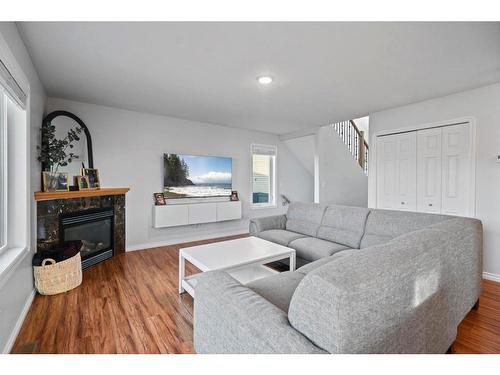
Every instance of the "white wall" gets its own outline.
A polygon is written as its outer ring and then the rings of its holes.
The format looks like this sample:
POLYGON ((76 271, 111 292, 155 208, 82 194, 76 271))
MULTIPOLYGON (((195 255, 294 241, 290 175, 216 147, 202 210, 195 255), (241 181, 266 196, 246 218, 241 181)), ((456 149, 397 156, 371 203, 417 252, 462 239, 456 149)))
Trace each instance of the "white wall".
POLYGON ((307 201, 312 199, 312 179, 306 170, 279 140, 277 136, 261 132, 257 132, 142 113, 54 98, 48 98, 48 112, 55 110, 67 110, 77 115, 85 122, 92 136, 94 160, 94 167, 99 169, 103 187, 130 187, 131 191, 127 194, 126 221, 126 237, 127 249, 140 249, 145 247, 194 239, 213 237, 248 231, 248 217, 276 214, 284 210, 279 199, 277 209, 250 209, 251 183, 251 164, 250 147, 251 143, 278 145, 278 194, 283 193, 293 200, 307 201), (233 157, 233 188, 238 191, 243 207, 244 220, 170 228, 153 229, 152 222, 153 193, 162 191, 163 171, 162 166, 163 154, 168 152, 201 155, 217 155, 233 157))
POLYGON ((30 124, 27 130, 30 141, 29 149, 31 155, 19 155, 20 160, 26 156, 32 161, 28 167, 30 175, 30 200, 31 204, 30 219, 31 247, 11 265, 9 270, 0 276, 0 352, 9 351, 18 330, 23 321, 24 315, 30 305, 33 295, 33 281, 31 263, 31 259, 36 247, 36 213, 33 192, 40 189, 40 166, 36 159, 36 146, 39 141, 39 130, 43 116, 46 98, 44 90, 22 40, 14 23, 8 22, 0 22, 0 45, 2 58, 6 57, 4 53, 12 57, 9 68, 17 78, 22 75, 28 81, 23 84, 29 85, 30 97, 30 110, 28 117, 30 124), (21 69, 16 73, 17 68, 21 69))
MULTIPOLYGON (((405 128, 414 128, 420 125, 466 117, 473 117, 476 121, 476 217, 483 221, 484 231, 484 269, 486 277, 497 277, 500 282, 500 164, 495 160, 500 151, 500 83, 489 86, 463 92, 410 105, 370 114, 370 126, 371 144, 373 144, 375 134, 382 131, 405 128)), ((374 208, 376 200, 376 174, 375 163, 370 163, 369 206, 374 208)), ((371 155, 371 160, 375 160, 375 155, 371 155)))
POLYGON ((299 161, 302 165, 308 172, 310 175, 310 182, 313 183, 314 169, 315 145, 315 134, 311 135, 283 140, 282 141, 290 151, 299 161))
POLYGON ((318 179, 319 203, 330 203, 344 205, 349 205, 367 207, 367 202, 368 182, 367 177, 361 168, 348 150, 338 134, 329 126, 324 126, 319 129, 317 134, 318 172, 318 179))

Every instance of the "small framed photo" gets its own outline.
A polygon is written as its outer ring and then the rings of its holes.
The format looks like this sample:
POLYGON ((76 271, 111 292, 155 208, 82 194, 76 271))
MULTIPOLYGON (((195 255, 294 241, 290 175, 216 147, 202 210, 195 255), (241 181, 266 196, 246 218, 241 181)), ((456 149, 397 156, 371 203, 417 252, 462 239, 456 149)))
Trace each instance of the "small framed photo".
POLYGON ((82 176, 86 176, 88 177, 89 189, 95 190, 100 188, 100 178, 98 169, 84 168, 82 170, 82 176))
POLYGON ((88 176, 75 176, 75 180, 74 184, 78 187, 78 190, 90 190, 90 184, 88 176))
POLYGON ((166 205, 166 201, 163 193, 154 193, 155 206, 156 205, 166 205))
POLYGON ((238 193, 237 191, 232 191, 230 197, 230 201, 237 201, 239 200, 238 193))
POLYGON ((69 174, 66 172, 59 172, 54 175, 53 173, 44 171, 42 172, 43 182, 43 191, 69 191, 69 174))

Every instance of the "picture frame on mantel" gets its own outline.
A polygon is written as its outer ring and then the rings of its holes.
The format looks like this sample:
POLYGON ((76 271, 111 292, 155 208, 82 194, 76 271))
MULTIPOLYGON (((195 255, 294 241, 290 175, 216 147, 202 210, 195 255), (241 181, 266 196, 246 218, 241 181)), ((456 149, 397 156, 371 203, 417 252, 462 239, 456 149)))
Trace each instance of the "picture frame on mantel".
POLYGON ((81 171, 81 175, 87 177, 89 181, 89 189, 94 190, 99 189, 100 187, 100 179, 99 170, 94 168, 82 168, 81 171))
POLYGON ((42 174, 43 187, 43 191, 47 192, 48 191, 53 191, 60 192, 69 191, 69 174, 66 172, 59 172, 55 173, 46 171, 43 171, 42 174))
POLYGON ((74 183, 79 191, 90 190, 90 184, 88 176, 75 176, 75 181, 74 183))

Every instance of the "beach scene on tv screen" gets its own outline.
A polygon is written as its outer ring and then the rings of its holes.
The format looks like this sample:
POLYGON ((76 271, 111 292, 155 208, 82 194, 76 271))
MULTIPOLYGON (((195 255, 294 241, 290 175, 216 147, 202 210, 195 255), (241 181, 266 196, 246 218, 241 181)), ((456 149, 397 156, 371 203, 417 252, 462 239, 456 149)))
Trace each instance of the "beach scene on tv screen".
POLYGON ((231 194, 232 186, 232 159, 228 157, 200 156, 175 154, 164 154, 164 194, 166 198, 186 198, 205 197, 228 196, 231 194))

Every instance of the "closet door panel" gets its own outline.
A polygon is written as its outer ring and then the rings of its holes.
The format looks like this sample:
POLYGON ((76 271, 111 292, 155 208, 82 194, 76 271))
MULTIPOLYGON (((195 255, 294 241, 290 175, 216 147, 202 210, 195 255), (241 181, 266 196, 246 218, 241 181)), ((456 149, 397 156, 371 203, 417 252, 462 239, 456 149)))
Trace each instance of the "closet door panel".
POLYGON ((442 178, 441 174, 442 168, 442 132, 441 128, 436 128, 419 131, 417 131, 417 211, 421 212, 436 213, 441 213, 441 205, 442 193, 441 184, 442 178))
POLYGON ((445 214, 466 216, 472 214, 470 207, 470 191, 472 182, 470 159, 471 161, 470 132, 469 124, 460 124, 442 128, 442 208, 441 212, 445 214))
POLYGON ((416 132, 409 132, 396 135, 397 172, 396 197, 395 208, 402 210, 416 211, 416 132))
POLYGON ((386 136, 378 138, 377 143, 377 207, 384 209, 394 209, 396 189, 396 140, 395 136, 386 136))

